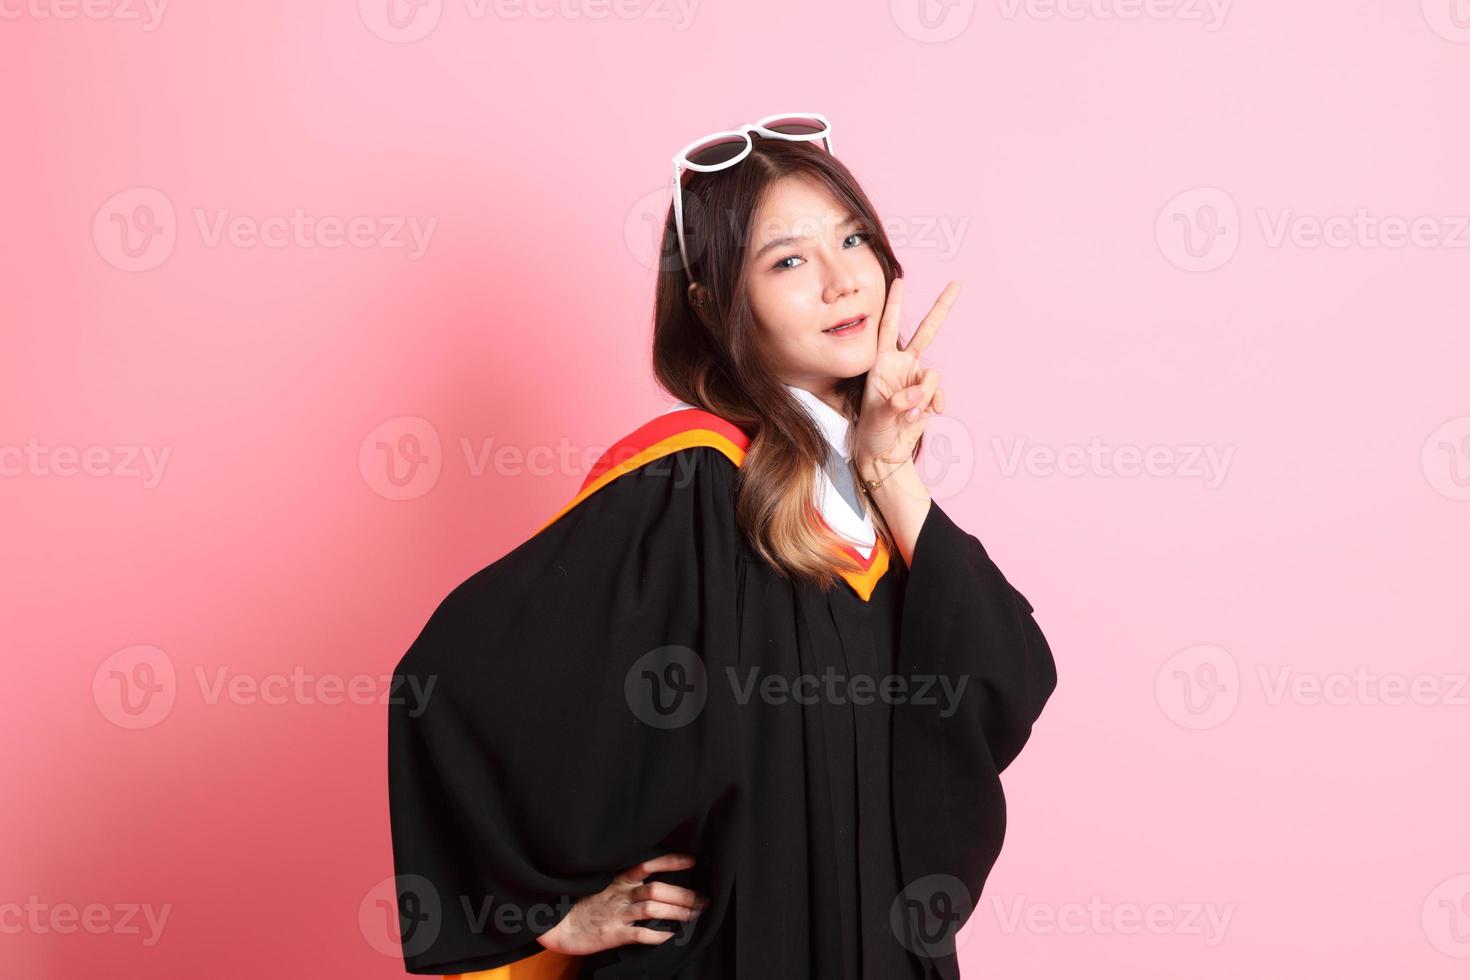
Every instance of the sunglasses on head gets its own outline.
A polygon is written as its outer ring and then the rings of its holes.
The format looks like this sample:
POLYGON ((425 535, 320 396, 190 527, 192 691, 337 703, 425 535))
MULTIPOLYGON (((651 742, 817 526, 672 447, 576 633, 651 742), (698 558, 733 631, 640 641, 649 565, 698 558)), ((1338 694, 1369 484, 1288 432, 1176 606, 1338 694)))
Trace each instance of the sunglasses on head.
POLYGON ((689 264, 684 234, 682 196, 682 175, 685 170, 704 172, 718 171, 736 165, 753 150, 753 142, 749 134, 754 131, 764 137, 796 141, 823 140, 827 153, 832 154, 831 126, 826 117, 817 113, 784 113, 765 117, 755 123, 744 124, 734 130, 712 133, 691 143, 674 156, 674 208, 678 241, 685 270, 689 275, 689 264))

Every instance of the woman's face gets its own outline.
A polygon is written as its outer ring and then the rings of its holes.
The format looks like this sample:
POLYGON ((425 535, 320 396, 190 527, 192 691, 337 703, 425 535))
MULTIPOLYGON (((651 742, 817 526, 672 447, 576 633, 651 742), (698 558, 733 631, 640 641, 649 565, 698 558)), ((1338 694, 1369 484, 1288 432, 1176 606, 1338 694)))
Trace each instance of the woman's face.
POLYGON ((748 294, 762 345, 780 381, 823 394, 838 380, 867 373, 876 360, 877 325, 885 305, 886 291, 883 268, 866 232, 860 230, 859 221, 821 184, 807 177, 785 177, 772 185, 757 215, 746 259, 748 294), (823 332, 836 324, 860 316, 867 316, 860 328, 840 334, 823 332))

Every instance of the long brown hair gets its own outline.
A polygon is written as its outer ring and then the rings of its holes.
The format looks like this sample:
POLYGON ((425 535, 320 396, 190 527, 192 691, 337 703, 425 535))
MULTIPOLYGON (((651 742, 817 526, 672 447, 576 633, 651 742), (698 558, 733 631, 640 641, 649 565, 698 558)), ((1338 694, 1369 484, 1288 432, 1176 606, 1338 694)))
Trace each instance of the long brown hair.
MULTIPOLYGON (((860 571, 862 567, 840 547, 843 541, 826 528, 814 503, 817 470, 828 453, 828 442, 803 405, 780 382, 761 355, 755 320, 746 295, 745 261, 756 214, 767 189, 782 177, 802 175, 815 179, 857 217, 884 270, 885 289, 903 272, 875 210, 849 169, 817 143, 763 138, 752 132, 753 148, 736 166, 713 172, 687 171, 683 176, 683 217, 690 272, 685 271, 679 249, 672 203, 664 225, 654 308, 653 369, 659 384, 673 396, 732 422, 752 436, 737 481, 736 520, 754 549, 785 578, 826 590, 835 585, 839 570, 860 571), (689 296, 691 277, 703 287, 703 303, 696 309, 689 296)), ((837 382, 849 422, 857 422, 866 378, 865 374, 837 382)), ((891 556, 896 554, 893 538, 878 509, 869 506, 876 532, 891 556)))

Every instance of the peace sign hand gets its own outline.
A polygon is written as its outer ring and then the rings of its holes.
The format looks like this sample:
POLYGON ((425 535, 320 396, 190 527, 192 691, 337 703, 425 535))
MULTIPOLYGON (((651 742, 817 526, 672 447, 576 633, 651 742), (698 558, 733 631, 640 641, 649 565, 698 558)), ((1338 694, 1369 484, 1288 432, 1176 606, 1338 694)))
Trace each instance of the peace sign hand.
POLYGON ((949 283, 902 350, 899 346, 900 311, 903 279, 897 277, 890 286, 878 330, 876 362, 867 374, 860 417, 853 438, 853 458, 860 468, 872 460, 898 465, 909 460, 931 414, 944 409, 944 397, 937 370, 920 365, 919 359, 948 314, 961 288, 958 282, 949 283))

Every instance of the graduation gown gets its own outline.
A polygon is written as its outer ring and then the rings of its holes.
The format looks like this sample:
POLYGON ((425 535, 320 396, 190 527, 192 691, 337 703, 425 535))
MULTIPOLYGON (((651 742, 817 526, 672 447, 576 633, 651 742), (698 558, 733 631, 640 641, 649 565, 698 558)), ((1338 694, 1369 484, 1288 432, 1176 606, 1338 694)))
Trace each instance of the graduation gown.
POLYGON ((693 407, 657 416, 613 445, 594 466, 577 494, 527 541, 466 579, 441 601, 395 669, 388 722, 391 833, 405 968, 412 974, 484 974, 484 978, 653 977, 755 980, 958 977, 952 939, 973 908, 1002 845, 1006 811, 999 775, 1019 753, 1057 682, 1052 654, 1025 597, 1006 580, 979 542, 931 501, 909 568, 880 545, 828 593, 786 582, 749 547, 734 520, 735 479, 750 440, 742 429, 693 407), (661 945, 630 944, 580 959, 551 953, 537 943, 581 897, 599 892, 632 864, 673 850, 696 856, 693 868, 653 875, 708 896, 712 903, 695 922, 645 922, 676 934, 661 945))

